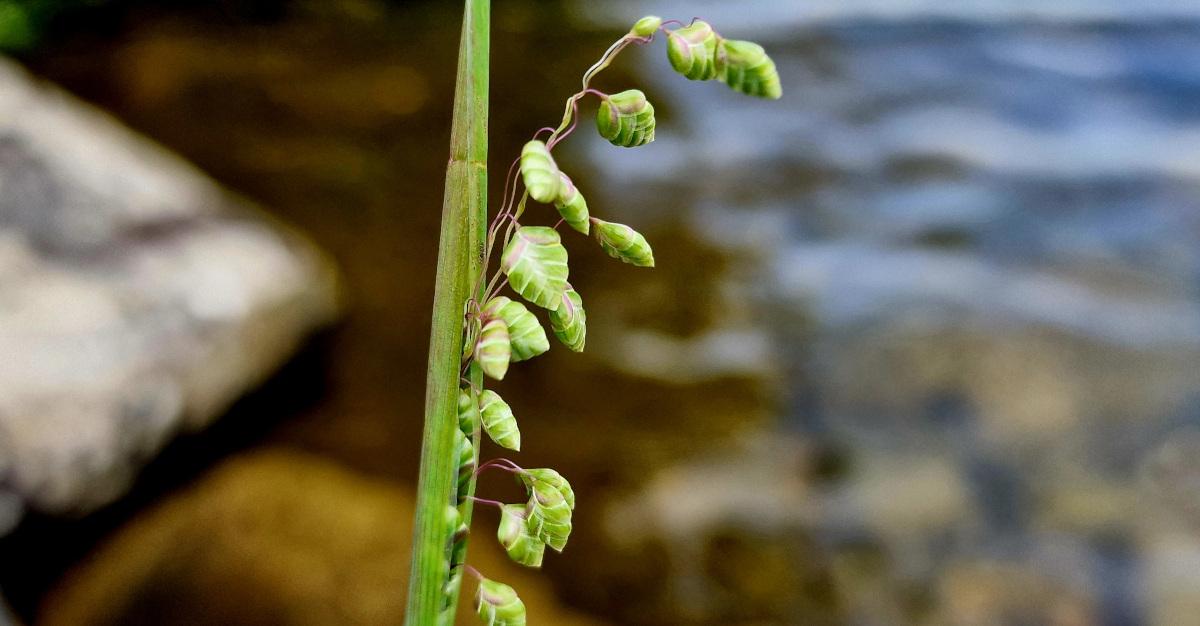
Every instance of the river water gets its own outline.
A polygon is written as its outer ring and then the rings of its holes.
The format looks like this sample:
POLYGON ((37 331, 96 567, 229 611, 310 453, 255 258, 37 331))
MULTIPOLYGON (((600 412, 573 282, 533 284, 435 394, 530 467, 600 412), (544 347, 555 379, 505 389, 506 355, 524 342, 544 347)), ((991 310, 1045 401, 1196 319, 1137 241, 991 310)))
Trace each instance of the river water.
MULTIPOLYGON (((631 322, 627 346, 675 356, 614 364, 642 376, 664 371, 699 386, 719 384, 716 373, 764 377, 777 383, 776 427, 696 455, 659 475, 609 519, 614 532, 665 538, 675 580, 663 590, 694 621, 886 624, 1197 624, 1196 453, 1200 392, 1200 10, 1184 3, 862 2, 666 3, 677 12, 704 16, 728 36, 762 40, 780 66, 786 96, 778 103, 746 102, 716 86, 685 84, 670 75, 655 50, 639 77, 671 110, 653 146, 627 156, 593 139, 581 157, 600 171, 605 202, 632 222, 686 230, 713 253, 734 259, 711 285, 678 287, 678 298, 715 291, 711 327, 679 344, 631 322)), ((670 11, 660 3, 621 2, 623 16, 670 11)), ((607 26, 609 5, 587 4, 586 15, 607 26)))

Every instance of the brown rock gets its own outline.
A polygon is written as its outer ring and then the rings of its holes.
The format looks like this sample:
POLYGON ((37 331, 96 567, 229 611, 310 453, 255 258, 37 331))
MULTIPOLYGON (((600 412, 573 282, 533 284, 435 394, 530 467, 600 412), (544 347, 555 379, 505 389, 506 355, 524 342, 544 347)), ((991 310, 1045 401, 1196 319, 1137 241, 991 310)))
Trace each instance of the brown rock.
MULTIPOLYGON (((407 583, 412 514, 412 494, 393 485, 360 476, 317 457, 293 451, 275 450, 255 453, 225 462, 188 491, 169 499, 126 526, 72 572, 47 596, 38 622, 47 626, 163 624, 263 624, 303 626, 337 624, 401 624, 407 583)), ((493 518, 485 512, 476 529, 479 540, 472 543, 470 562, 490 576, 513 585, 526 603, 531 623, 569 626, 597 623, 563 609, 538 573, 511 564, 491 539, 493 518)), ((473 586, 465 586, 458 624, 477 623, 469 608, 473 586)))

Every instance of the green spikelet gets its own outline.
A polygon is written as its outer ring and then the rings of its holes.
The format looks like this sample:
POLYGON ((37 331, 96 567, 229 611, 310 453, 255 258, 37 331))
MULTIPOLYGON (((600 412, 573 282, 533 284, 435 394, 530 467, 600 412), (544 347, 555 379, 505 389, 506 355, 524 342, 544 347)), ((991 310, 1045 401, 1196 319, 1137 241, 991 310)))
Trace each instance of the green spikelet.
POLYGON ((464 522, 462 514, 457 507, 451 505, 447 505, 446 510, 446 518, 449 526, 455 530, 451 538, 451 543, 454 544, 459 542, 469 534, 469 529, 464 522))
POLYGON ((485 374, 497 380, 502 380, 507 371, 511 355, 511 344, 507 326, 503 320, 495 318, 484 324, 475 347, 475 357, 485 374))
POLYGON ((561 497, 554 502, 546 503, 540 503, 536 492, 526 505, 527 529, 530 534, 536 537, 557 552, 562 552, 568 541, 572 528, 571 511, 561 497))
POLYGON ((652 142, 655 136, 655 125, 654 108, 641 90, 631 89, 608 97, 603 100, 597 113, 596 121, 599 133, 612 144, 623 147, 636 147, 652 142))
MULTIPOLYGON (((447 526, 455 530, 451 536, 449 550, 450 558, 447 564, 447 573, 446 584, 442 590, 446 591, 454 591, 460 581, 462 560, 465 556, 466 546, 470 528, 466 525, 462 512, 456 507, 448 504, 445 509, 445 517, 447 526)), ((450 609, 449 603, 443 605, 443 610, 450 609)))
POLYGON ((558 308, 550 313, 550 320, 552 329, 555 336, 572 351, 583 352, 586 341, 586 315, 580 295, 572 288, 568 287, 558 308))
POLYGON ((459 427, 462 432, 469 435, 474 433, 479 424, 479 416, 478 403, 469 387, 465 387, 460 389, 458 404, 458 411, 459 427))
POLYGON ((525 299, 546 309, 553 310, 559 306, 568 279, 567 250, 562 246, 560 236, 553 228, 541 226, 528 226, 517 229, 506 247, 501 258, 501 268, 507 275, 511 286, 525 299))
POLYGON ((783 93, 776 65, 761 46, 753 42, 734 40, 722 40, 718 47, 716 58, 718 77, 732 89, 751 96, 769 99, 779 99, 783 93))
POLYGON ((575 509, 575 495, 568 481, 556 470, 549 468, 536 468, 523 471, 521 478, 529 490, 534 491, 538 489, 552 489, 559 492, 571 510, 575 509))
POLYGON ((482 424, 489 437, 500 446, 516 451, 520 450, 520 433, 517 423, 510 407, 498 394, 490 390, 484 390, 479 396, 482 424))
POLYGON ((544 553, 545 543, 530 533, 527 528, 526 511, 525 505, 517 504, 508 504, 502 508, 500 521, 497 532, 497 539, 505 549, 512 560, 524 566, 537 568, 541 566, 544 553))
POLYGON ((555 201, 555 205, 565 222, 574 229, 585 235, 589 234, 590 223, 587 204, 583 196, 578 190, 571 179, 564 173, 560 173, 560 181, 559 194, 555 201))
POLYGON ((546 334, 535 316, 522 304, 504 296, 497 296, 488 302, 483 311, 483 318, 488 319, 502 319, 508 328, 511 352, 510 361, 515 362, 526 360, 545 352, 550 348, 546 334))
POLYGON ((657 16, 649 15, 638 20, 630 30, 630 34, 639 37, 648 37, 656 32, 662 23, 662 19, 657 16))
POLYGON ((525 186, 531 196, 535 201, 543 203, 551 203, 558 196, 559 186, 559 170, 545 143, 539 140, 532 140, 525 144, 522 150, 520 158, 520 169, 525 186))
POLYGON ((607 222, 593 217, 596 238, 603 250, 612 257, 633 265, 643 267, 654 267, 654 259, 651 247, 642 235, 627 225, 607 222))
POLYGON ((512 587, 486 578, 481 578, 475 599, 476 610, 481 620, 488 626, 526 626, 526 608, 512 587))
POLYGON ((692 25, 669 32, 667 47, 668 59, 675 70, 690 80, 710 80, 717 76, 715 65, 715 55, 717 44, 719 38, 707 22, 696 20, 692 25))
POLYGON ((465 328, 464 332, 463 351, 462 357, 465 359, 471 355, 475 347, 482 326, 478 317, 472 317, 464 323, 465 328))
POLYGON ((461 584, 462 576, 461 568, 456 568, 451 574, 449 579, 443 586, 443 602, 442 609, 438 616, 437 626, 453 626, 456 615, 455 607, 450 605, 450 598, 456 594, 461 584))
MULTIPOLYGON (((527 528, 531 534, 537 537, 553 549, 560 552, 564 549, 572 529, 572 514, 574 495, 569 486, 564 490, 561 485, 566 485, 566 481, 554 471, 553 475, 558 479, 539 479, 529 471, 522 476, 530 493, 530 498, 526 507, 527 528)), ((540 472, 553 472, 553 470, 536 470, 540 472)))
POLYGON ((460 495, 462 495, 468 483, 476 468, 474 450, 472 443, 468 436, 459 429, 455 437, 455 446, 458 462, 457 485, 460 495))

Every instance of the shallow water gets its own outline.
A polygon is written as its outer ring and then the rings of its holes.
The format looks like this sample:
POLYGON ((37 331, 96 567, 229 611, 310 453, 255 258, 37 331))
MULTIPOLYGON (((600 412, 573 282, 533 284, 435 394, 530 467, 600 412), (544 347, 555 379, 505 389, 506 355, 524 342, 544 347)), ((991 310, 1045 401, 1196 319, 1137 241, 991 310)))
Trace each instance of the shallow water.
MULTIPOLYGON (((1191 623, 1194 596, 1176 576, 1195 582, 1194 501, 1189 463, 1178 454, 1195 435, 1200 374, 1200 193, 1197 179, 1200 26, 1193 7, 1157 6, 1186 14, 1171 21, 1114 6, 1064 5, 1046 11, 987 2, 953 7, 919 2, 906 6, 807 3, 793 14, 789 3, 772 3, 765 38, 789 89, 777 108, 701 92, 709 86, 669 84, 669 71, 649 71, 646 80, 671 98, 674 115, 653 147, 618 161, 596 140, 586 152, 612 185, 652 191, 621 196, 624 218, 652 221, 687 206, 686 228, 738 261, 741 271, 716 282, 734 310, 753 308, 752 322, 737 316, 726 325, 759 333, 787 401, 772 439, 791 437, 789 446, 746 445, 745 452, 689 461, 628 502, 671 530, 670 506, 687 508, 689 489, 702 490, 704 509, 722 508, 725 518, 688 531, 697 536, 678 571, 692 571, 727 534, 782 546, 802 536, 814 543, 790 555, 793 570, 818 569, 832 589, 824 610, 810 606, 819 595, 746 569, 739 573, 774 591, 766 603, 742 605, 733 615, 791 623, 1191 623), (815 448, 798 500, 745 503, 743 497, 792 464, 789 450, 815 448), (714 491, 686 475, 715 468, 744 477, 714 491), (646 211, 669 188, 674 207, 646 211), (759 469, 764 455, 780 458, 775 468, 759 469)), ((697 621, 728 619, 739 594, 711 575, 672 590, 697 621)), ((752 21, 752 12, 713 4, 689 8, 711 20, 752 21)), ((746 22, 735 36, 759 32, 746 22)))

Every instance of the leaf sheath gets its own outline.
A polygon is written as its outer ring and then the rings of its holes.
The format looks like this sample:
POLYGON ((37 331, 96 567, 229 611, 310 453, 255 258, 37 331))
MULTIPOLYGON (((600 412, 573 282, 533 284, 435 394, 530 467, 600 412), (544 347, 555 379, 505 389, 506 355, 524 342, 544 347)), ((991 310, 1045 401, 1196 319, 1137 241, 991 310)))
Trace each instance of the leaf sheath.
MULTIPOLYGON (((407 626, 435 626, 446 604, 452 613, 458 597, 458 586, 444 589, 449 577, 450 550, 454 531, 444 515, 447 506, 456 504, 456 458, 454 452, 464 311, 473 280, 480 271, 486 224, 487 139, 490 27, 490 0, 466 0, 459 54, 449 163, 446 176, 426 386, 425 416, 413 540, 413 550, 405 622, 407 626)), ((469 524, 470 508, 463 517, 469 524)))

